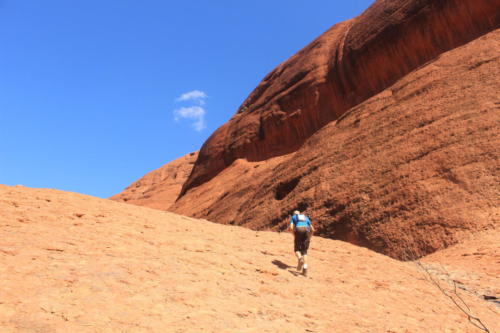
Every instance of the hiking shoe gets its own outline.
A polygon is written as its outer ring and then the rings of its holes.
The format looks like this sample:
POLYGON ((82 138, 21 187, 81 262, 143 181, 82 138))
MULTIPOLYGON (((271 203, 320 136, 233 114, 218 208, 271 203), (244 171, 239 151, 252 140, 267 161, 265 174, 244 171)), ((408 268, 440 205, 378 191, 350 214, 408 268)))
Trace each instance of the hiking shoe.
POLYGON ((308 269, 306 268, 304 268, 302 272, 303 276, 306 277, 307 277, 308 273, 308 269))
POLYGON ((298 262, 297 268, 297 272, 298 271, 300 272, 302 269, 304 262, 303 258, 300 258, 298 262))

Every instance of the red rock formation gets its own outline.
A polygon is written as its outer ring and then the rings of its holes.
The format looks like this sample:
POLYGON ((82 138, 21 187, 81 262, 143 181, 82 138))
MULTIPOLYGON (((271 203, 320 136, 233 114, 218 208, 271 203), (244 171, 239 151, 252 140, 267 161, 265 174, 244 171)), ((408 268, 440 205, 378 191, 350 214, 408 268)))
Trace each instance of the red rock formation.
POLYGON ((495 126, 498 122, 499 58, 499 31, 487 32, 499 26, 500 1, 430 0, 378 1, 359 17, 337 25, 269 74, 247 99, 233 118, 214 133, 203 146, 192 173, 183 187, 183 194, 170 209, 180 213, 226 223, 242 225, 257 229, 283 230, 290 212, 297 208, 306 209, 317 224, 320 235, 349 241, 401 259, 420 257, 454 243, 473 232, 498 226, 499 189, 498 162, 500 144, 495 126))
POLYGON ((137 181, 128 186, 124 191, 109 198, 116 201, 126 202, 131 204, 153 208, 166 210, 174 203, 180 192, 183 184, 187 179, 198 156, 198 152, 193 152, 164 165, 156 170, 150 172, 137 181))
POLYGON ((500 85, 500 30, 495 30, 465 45, 449 51, 402 78, 392 86, 350 110, 337 120, 325 126, 311 137, 294 153, 257 162, 238 159, 212 179, 190 190, 172 206, 173 211, 220 222, 242 225, 257 229, 283 230, 290 212, 297 208, 304 209, 318 225, 318 234, 359 244, 400 259, 419 257, 454 243, 473 232, 498 227, 500 202, 499 147, 500 102, 498 93, 500 85))
POLYGON ((336 25, 316 40, 271 72, 250 95, 233 118, 214 133, 203 146, 192 173, 183 187, 182 194, 211 179, 240 157, 251 161, 259 161, 296 151, 309 137, 326 124, 336 119, 349 109, 391 85, 406 74, 442 53, 469 41, 500 26, 500 0, 379 0, 357 18, 336 25))

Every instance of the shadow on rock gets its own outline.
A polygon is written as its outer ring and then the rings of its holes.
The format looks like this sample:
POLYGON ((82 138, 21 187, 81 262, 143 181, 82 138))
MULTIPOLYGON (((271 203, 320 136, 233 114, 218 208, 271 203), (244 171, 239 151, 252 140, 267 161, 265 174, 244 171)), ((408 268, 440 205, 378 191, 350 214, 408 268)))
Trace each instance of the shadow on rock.
POLYGON ((292 268, 295 266, 291 266, 279 260, 273 260, 272 263, 276 266, 281 269, 285 269, 292 268))

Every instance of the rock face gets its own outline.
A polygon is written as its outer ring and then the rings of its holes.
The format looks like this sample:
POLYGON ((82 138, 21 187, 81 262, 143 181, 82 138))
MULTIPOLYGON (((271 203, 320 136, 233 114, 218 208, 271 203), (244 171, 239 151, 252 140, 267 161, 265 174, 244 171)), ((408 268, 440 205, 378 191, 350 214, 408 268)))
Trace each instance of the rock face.
POLYGON ((158 209, 168 210, 175 201, 179 194, 184 183, 188 177, 198 156, 198 152, 193 152, 162 166, 162 167, 147 174, 143 177, 129 186, 122 192, 111 197, 112 200, 158 209))
POLYGON ((206 182, 229 166, 238 158, 244 158, 250 161, 260 161, 296 151, 307 139, 326 124, 338 118, 348 110, 390 86, 405 75, 446 51, 470 41, 500 26, 500 2, 496 0, 379 0, 357 18, 336 25, 298 53, 269 73, 242 105, 233 118, 215 132, 202 147, 193 172, 183 187, 182 194, 206 182))
MULTIPOLYGON (((472 332, 479 331, 459 309, 428 280, 428 276, 414 264, 399 262, 364 248, 338 241, 313 237, 310 253, 310 274, 308 279, 296 274, 291 234, 254 231, 234 226, 226 226, 155 210, 63 191, 0 186, 0 261, 1 279, 0 326, 4 332, 197 332, 201 330, 211 332, 472 332)), ((494 305, 465 290, 457 289, 460 297, 491 332, 498 332, 500 328, 494 305)), ((454 287, 442 280, 441 285, 447 290, 454 287)))
MULTIPOLYGON (((291 211, 297 208, 306 210, 318 227, 320 235, 348 241, 400 259, 417 258, 452 244, 473 232, 498 227, 500 210, 499 147, 500 102, 498 93, 500 85, 500 30, 495 30, 462 46, 447 52, 410 73, 386 89, 350 110, 335 121, 329 123, 304 142, 296 152, 261 161, 255 156, 236 160, 214 177, 189 189, 172 207, 173 211, 224 223, 243 225, 256 229, 284 230, 291 211)), ((221 133, 243 122, 243 115, 237 115, 205 144, 192 175, 196 177, 198 164, 203 170, 205 158, 219 160, 220 154, 236 150, 211 145, 216 141, 232 143, 235 148, 239 139, 228 134, 222 141, 221 133)), ((283 140, 287 141, 287 135, 300 135, 290 128, 290 134, 283 130, 283 140)), ((470 3, 491 3, 479 1, 470 3)))

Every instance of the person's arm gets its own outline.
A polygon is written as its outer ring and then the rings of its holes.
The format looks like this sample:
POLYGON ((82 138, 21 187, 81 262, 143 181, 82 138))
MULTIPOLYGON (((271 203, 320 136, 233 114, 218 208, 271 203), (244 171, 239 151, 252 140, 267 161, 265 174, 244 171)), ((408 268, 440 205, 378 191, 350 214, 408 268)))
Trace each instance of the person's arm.
POLYGON ((294 229, 294 224, 293 215, 290 221, 289 228, 292 232, 294 229))

